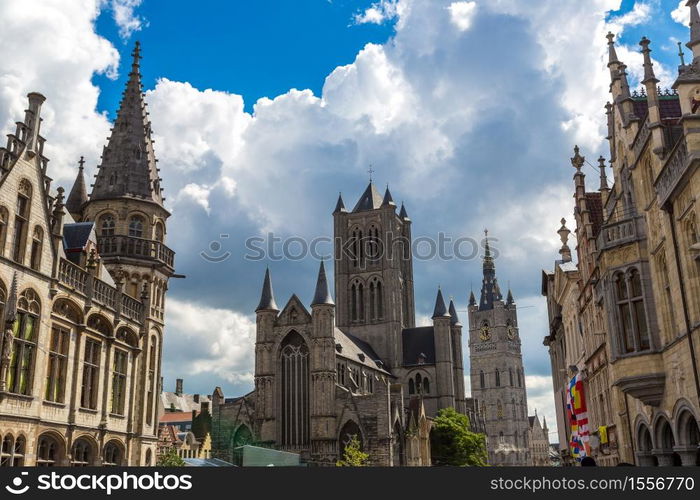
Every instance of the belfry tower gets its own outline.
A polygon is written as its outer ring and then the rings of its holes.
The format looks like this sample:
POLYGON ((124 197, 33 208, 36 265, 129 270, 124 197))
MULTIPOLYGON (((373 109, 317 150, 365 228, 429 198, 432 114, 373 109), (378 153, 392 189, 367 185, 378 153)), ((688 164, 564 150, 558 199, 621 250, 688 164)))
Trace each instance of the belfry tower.
POLYGON ((130 73, 108 142, 104 148, 91 193, 87 200, 82 158, 77 177, 66 206, 76 220, 94 223, 97 236, 99 262, 110 274, 118 289, 129 295, 117 305, 122 316, 132 316, 138 303, 143 304, 140 359, 134 387, 136 402, 134 415, 129 422, 130 432, 146 441, 157 440, 157 409, 163 336, 165 296, 169 279, 174 273, 174 252, 165 245, 166 221, 170 214, 163 204, 164 199, 153 146, 152 131, 142 88, 140 68, 140 44, 136 41, 130 73))
POLYGON ((496 276, 495 262, 486 236, 481 294, 478 306, 473 292, 470 297, 469 308, 469 339, 472 395, 486 411, 485 424, 490 465, 529 465, 527 401, 520 340, 518 329, 516 306, 510 289, 504 302, 496 276))

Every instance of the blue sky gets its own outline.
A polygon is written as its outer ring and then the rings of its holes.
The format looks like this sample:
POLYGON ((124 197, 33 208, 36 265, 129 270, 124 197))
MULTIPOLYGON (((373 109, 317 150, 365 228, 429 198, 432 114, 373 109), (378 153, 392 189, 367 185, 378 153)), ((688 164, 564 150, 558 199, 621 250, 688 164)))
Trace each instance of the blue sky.
MULTIPOLYGON (((43 130, 54 185, 71 186, 78 157, 85 155, 89 174, 94 173, 128 73, 134 40, 143 43, 142 70, 169 209, 168 243, 177 253, 177 271, 188 276, 169 285, 164 370, 166 390, 181 376, 189 392, 209 393, 219 384, 227 396, 241 395, 252 388, 254 313, 266 264, 270 265, 279 306, 294 292, 309 303, 318 265, 315 260, 251 262, 243 258, 246 238, 273 233, 281 238, 329 236, 332 231, 331 213, 340 190, 351 207, 366 186, 368 165, 373 163, 377 185, 390 184, 395 201, 405 200, 415 236, 479 237, 487 226, 500 253, 496 266, 500 283, 512 286, 518 307, 531 413, 536 408, 554 426, 548 354, 541 341, 547 332, 546 306, 539 294, 541 269, 551 269, 559 247, 557 232, 561 216, 573 220, 571 150, 576 143, 591 163, 606 153, 603 106, 608 98, 605 34, 609 29, 621 35, 617 53, 628 64, 633 87, 642 71, 638 42, 642 35, 650 37, 658 75, 665 86, 672 83, 678 62, 676 41, 688 39, 677 0, 378 0, 219 1, 145 0, 5 0, 0 5, 0 18, 7 21, 0 35, 0 122, 7 131, 22 112, 26 93, 37 89, 46 95, 43 130), (215 241, 232 256, 219 264, 208 263, 199 255, 215 241), (44 36, 26 40, 28 21, 44 36)), ((430 314, 438 284, 454 300, 464 316, 470 287, 479 290, 481 261, 433 260, 415 263, 417 317, 422 321, 430 314)), ((589 189, 594 189, 596 172, 588 167, 589 189)))

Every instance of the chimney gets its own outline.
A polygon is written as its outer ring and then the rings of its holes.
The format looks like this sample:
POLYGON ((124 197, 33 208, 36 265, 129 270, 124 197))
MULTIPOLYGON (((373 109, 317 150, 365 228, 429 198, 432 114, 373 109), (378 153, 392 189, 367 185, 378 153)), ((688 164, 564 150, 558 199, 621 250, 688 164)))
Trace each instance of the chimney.
POLYGON ((175 394, 179 396, 183 394, 183 379, 179 378, 177 380, 176 378, 176 383, 175 394))
POLYGON ((198 394, 194 394, 193 397, 193 401, 196 403, 200 403, 200 395, 198 394))
POLYGON ((209 413, 209 403, 207 402, 202 402, 201 405, 201 409, 200 413, 209 413))
POLYGON ((36 92, 28 93, 29 106, 25 113, 25 124, 29 129, 29 134, 27 142, 27 151, 30 156, 34 156, 37 151, 37 146, 40 127, 41 118, 40 114, 41 110, 41 106, 45 100, 45 97, 41 94, 36 92))

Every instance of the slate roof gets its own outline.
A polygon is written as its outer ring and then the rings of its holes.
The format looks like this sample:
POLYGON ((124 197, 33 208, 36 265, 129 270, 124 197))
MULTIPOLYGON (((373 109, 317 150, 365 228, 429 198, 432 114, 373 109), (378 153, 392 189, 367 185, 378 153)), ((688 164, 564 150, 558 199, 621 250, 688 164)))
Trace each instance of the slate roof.
POLYGON ((377 370, 388 373, 379 362, 380 358, 369 344, 350 334, 344 332, 338 328, 335 328, 336 355, 377 370), (337 350, 339 345, 340 351, 337 350))
MULTIPOLYGON (((681 117, 681 110, 679 98, 678 96, 659 96, 659 110, 662 121, 672 121, 681 117)), ((644 120, 648 113, 648 106, 646 97, 642 97, 640 98, 633 98, 633 109, 636 116, 643 120, 644 120)))
POLYGON ((96 243, 96 238, 93 232, 94 226, 94 222, 81 222, 77 223, 64 224, 63 241, 64 249, 68 252, 82 250, 86 247, 88 242, 92 241, 96 243))
POLYGON ((383 202, 383 198, 377 190, 373 183, 371 181, 353 209, 353 212, 367 211, 380 208, 383 202))
POLYGON ((434 330, 432 326, 404 329, 402 332, 403 356, 403 364, 406 366, 418 365, 418 358, 421 354, 425 355, 425 360, 424 364, 435 364, 435 358, 434 330))

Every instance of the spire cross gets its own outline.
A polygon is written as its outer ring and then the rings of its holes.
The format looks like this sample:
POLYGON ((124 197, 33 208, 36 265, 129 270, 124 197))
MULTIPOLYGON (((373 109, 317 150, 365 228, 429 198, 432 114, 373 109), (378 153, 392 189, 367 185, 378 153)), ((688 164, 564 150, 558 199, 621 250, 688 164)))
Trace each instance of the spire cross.
POLYGON ((369 175, 369 180, 371 184, 372 181, 372 175, 375 171, 372 166, 370 163, 368 171, 369 175))
POLYGON ((79 168, 82 169, 84 168, 84 165, 85 161, 83 156, 81 156, 79 162, 79 168))

